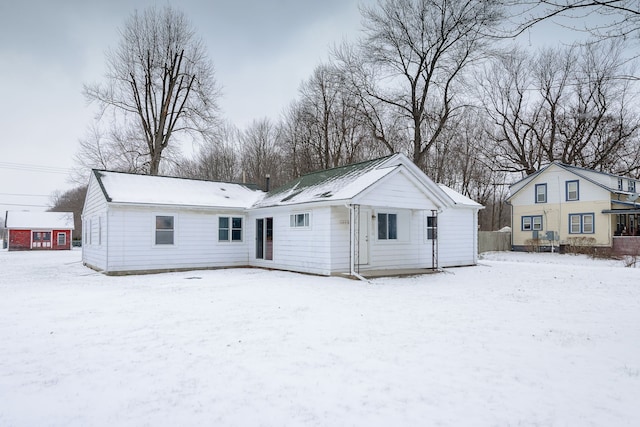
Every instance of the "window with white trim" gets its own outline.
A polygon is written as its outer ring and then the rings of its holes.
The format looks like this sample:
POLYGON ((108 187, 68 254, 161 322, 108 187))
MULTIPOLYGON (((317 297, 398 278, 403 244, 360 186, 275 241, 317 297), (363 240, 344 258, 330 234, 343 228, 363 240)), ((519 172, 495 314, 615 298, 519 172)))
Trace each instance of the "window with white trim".
POLYGON ((393 213, 378 213, 377 217, 378 219, 378 240, 397 240, 397 214, 393 213))
POLYGON ((65 246, 66 244, 66 233, 62 232, 58 232, 60 233, 57 233, 57 245, 60 246, 65 246))
POLYGON ((435 216, 428 216, 427 219, 427 239, 430 240, 436 240, 437 238, 437 217, 435 216))
POLYGON ((635 192, 636 190, 636 183, 634 180, 630 179, 628 181, 628 191, 631 192, 635 192))
POLYGON ((174 216, 165 216, 157 215, 155 218, 155 245, 174 245, 174 216))
POLYGON ((536 216, 523 216, 521 220, 521 225, 522 223, 521 230, 524 231, 539 231, 543 229, 542 224, 542 218, 541 214, 536 216))
POLYGON ((223 241, 242 242, 242 229, 243 221, 241 217, 219 217, 219 241, 223 241))
POLYGON ((310 223, 310 217, 309 213, 299 213, 297 214, 291 214, 290 217, 290 227, 295 228, 309 227, 310 223))
POLYGON ((580 213, 578 214, 569 214, 569 234, 592 234, 595 232, 594 227, 594 213, 580 213))
POLYGON ((579 182, 578 180, 575 180, 571 181, 566 181, 566 200, 569 201, 575 201, 579 200, 579 182))
POLYGON ((618 178, 618 190, 623 190, 623 180, 622 178, 618 178))
POLYGON ((547 201, 547 184, 545 183, 543 184, 536 184, 535 187, 536 197, 535 202, 538 203, 546 203, 547 201))

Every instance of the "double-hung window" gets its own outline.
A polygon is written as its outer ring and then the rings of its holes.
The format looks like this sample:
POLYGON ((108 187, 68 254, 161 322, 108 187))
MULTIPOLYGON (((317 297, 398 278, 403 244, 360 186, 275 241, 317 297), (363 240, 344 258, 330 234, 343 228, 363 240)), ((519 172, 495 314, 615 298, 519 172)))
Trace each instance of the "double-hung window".
POLYGON ((536 184, 535 187, 536 197, 535 202, 538 203, 546 203, 547 201, 547 184, 545 183, 543 184, 536 184))
POLYGON ((628 181, 628 191, 631 192, 635 192, 636 190, 636 183, 634 180, 630 179, 628 181))
POLYGON ((522 231, 539 231, 543 229, 542 224, 542 218, 541 214, 536 216, 522 216, 522 231))
POLYGON ((227 241, 238 242, 242 241, 242 222, 243 222, 241 217, 219 217, 219 241, 227 241))
POLYGON ((590 213, 581 213, 579 214, 569 214, 569 234, 594 234, 594 214, 590 213))
POLYGON ((295 228, 309 227, 310 223, 309 213, 300 213, 296 214, 291 214, 290 217, 290 227, 295 228))
POLYGON ((161 216, 159 215, 155 217, 156 221, 155 228, 155 245, 174 245, 174 216, 161 216))
POLYGON ((579 182, 578 180, 575 180, 571 181, 566 181, 566 200, 569 201, 575 201, 579 200, 579 182))
POLYGON ((391 213, 379 213, 377 217, 378 217, 378 240, 397 240, 397 214, 391 213))

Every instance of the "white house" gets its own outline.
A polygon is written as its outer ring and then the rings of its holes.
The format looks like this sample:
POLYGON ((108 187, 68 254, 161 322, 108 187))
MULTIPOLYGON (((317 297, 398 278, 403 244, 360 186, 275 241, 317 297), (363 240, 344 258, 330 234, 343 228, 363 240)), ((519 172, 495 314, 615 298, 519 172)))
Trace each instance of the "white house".
POLYGON ((452 190, 434 183, 404 155, 397 155, 309 174, 266 194, 243 185, 102 171, 92 171, 83 216, 83 262, 89 267, 111 274, 185 269, 250 266, 279 269, 324 275, 364 275, 378 271, 473 265, 477 260, 477 213, 482 206, 452 190))

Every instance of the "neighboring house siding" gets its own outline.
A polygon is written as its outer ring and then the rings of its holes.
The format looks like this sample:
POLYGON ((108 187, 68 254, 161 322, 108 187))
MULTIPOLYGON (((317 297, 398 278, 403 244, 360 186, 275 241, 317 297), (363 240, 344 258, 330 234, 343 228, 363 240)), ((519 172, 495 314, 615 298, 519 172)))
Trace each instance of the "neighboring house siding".
POLYGON ((469 265, 475 264, 477 260, 477 242, 472 236, 476 236, 477 228, 477 212, 470 209, 462 209, 452 208, 446 210, 438 215, 438 263, 439 267, 447 267, 469 265))
POLYGON ((109 253, 109 272, 128 271, 149 271, 167 269, 206 268, 244 266, 248 265, 248 244, 246 231, 247 217, 243 212, 218 212, 195 210, 181 208, 134 207, 111 206, 109 218, 110 232, 109 239, 111 248, 119 248, 109 253), (243 217, 243 238, 241 242, 218 242, 218 216, 243 217), (173 216, 173 244, 156 244, 156 216, 173 216))
MULTIPOLYGON (((570 238, 582 237, 595 238, 595 245, 606 246, 611 246, 612 223, 610 215, 601 212, 611 207, 610 192, 588 180, 555 165, 552 165, 523 187, 510 200, 512 207, 512 238, 514 247, 524 247, 531 243, 534 235, 534 230, 523 230, 522 223, 522 217, 542 217, 542 229, 538 230, 538 236, 543 239, 542 244, 547 246, 546 235, 547 230, 558 233, 558 244, 568 243, 570 238), (569 233, 569 215, 574 214, 590 214, 594 214, 594 233, 569 233), (535 193, 536 185, 547 184, 547 203, 535 203, 535 193), (567 200, 567 182, 577 181, 579 191, 578 200, 567 200)), ((591 178, 597 174, 589 174, 591 178)))

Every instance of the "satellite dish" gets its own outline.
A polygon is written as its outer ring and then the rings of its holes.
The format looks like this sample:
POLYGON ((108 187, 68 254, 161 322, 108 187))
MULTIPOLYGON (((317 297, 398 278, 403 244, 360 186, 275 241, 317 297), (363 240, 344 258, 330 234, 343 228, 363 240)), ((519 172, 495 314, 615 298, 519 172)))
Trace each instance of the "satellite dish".
POLYGON ((635 193, 634 191, 634 193, 628 196, 628 201, 633 202, 635 202, 639 197, 640 199, 640 193, 635 193))

